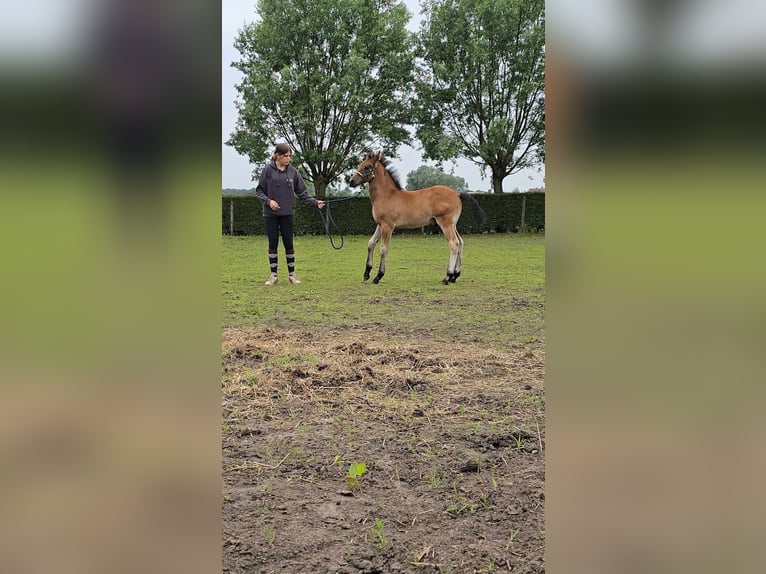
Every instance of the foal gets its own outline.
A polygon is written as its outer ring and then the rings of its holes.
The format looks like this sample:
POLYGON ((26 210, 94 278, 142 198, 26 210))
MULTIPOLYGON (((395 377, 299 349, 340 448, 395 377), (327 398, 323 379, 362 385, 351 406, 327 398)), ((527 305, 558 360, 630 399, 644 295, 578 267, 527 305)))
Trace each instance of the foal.
POLYGON ((395 227, 416 228, 424 226, 434 219, 442 231, 449 245, 450 255, 446 275, 442 282, 446 284, 455 282, 461 273, 461 260, 463 248, 463 240, 456 227, 462 211, 462 199, 471 203, 475 219, 480 228, 484 225, 485 215, 475 198, 465 192, 458 192, 446 186, 438 185, 414 191, 407 191, 402 188, 396 175, 389 170, 389 161, 380 153, 367 152, 349 181, 351 188, 368 183, 373 218, 378 225, 368 243, 368 254, 364 276, 365 281, 369 279, 373 261, 373 252, 377 243, 381 240, 379 270, 373 281, 376 285, 384 275, 389 242, 395 227))

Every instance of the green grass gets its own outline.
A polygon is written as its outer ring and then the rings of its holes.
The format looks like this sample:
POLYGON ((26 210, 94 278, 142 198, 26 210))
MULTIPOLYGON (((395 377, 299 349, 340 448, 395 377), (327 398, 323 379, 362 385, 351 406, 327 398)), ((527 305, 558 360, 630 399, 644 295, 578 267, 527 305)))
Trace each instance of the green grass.
MULTIPOLYGON (((376 329, 402 337, 425 336, 441 340, 496 342, 542 347, 543 341, 545 249, 544 236, 535 235, 465 235, 462 275, 454 285, 441 285, 448 260, 448 247, 442 236, 394 235, 390 244, 386 274, 378 285, 362 280, 367 251, 367 236, 346 236, 344 248, 333 250, 325 236, 296 237, 296 271, 303 282, 299 285, 288 284, 283 248, 279 250, 280 282, 272 288, 263 284, 269 273, 266 238, 262 236, 234 237, 222 236, 223 327, 335 329, 376 329)), ((373 274, 377 271, 378 251, 376 247, 373 274)))

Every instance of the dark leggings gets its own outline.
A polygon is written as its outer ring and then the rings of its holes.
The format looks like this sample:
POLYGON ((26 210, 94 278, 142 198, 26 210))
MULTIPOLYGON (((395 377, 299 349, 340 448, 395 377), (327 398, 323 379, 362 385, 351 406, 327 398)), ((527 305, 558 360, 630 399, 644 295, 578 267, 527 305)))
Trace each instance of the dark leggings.
POLYGON ((287 267, 289 272, 293 273, 295 269, 295 259, 293 241, 293 215, 286 215, 288 216, 264 217, 268 241, 268 256, 271 273, 277 273, 278 269, 278 258, 277 251, 280 232, 282 239, 285 251, 287 267))
POLYGON ((268 247, 270 252, 276 251, 278 246, 280 230, 284 247, 287 253, 294 250, 293 239, 294 230, 293 227, 293 215, 284 215, 286 216, 264 217, 266 230, 268 241, 268 247))

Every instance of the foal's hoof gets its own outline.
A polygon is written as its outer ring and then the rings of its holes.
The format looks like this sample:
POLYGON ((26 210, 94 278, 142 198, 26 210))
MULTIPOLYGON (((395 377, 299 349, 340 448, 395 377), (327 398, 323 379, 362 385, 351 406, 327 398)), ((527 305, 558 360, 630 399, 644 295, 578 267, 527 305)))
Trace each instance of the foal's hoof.
POLYGON ((444 278, 442 281, 442 284, 447 285, 449 284, 449 280, 448 278, 444 278))
POLYGON ((380 277, 375 277, 372 282, 374 283, 372 284, 378 284, 380 280, 380 277))

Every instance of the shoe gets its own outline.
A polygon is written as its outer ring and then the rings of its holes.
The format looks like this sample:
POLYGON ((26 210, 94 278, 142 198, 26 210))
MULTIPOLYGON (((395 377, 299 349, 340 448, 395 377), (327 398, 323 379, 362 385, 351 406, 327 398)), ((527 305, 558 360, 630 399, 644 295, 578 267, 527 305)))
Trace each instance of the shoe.
POLYGON ((290 273, 288 277, 291 284, 300 284, 301 282, 295 274, 296 273, 290 273))
POLYGON ((265 283, 265 285, 272 286, 276 284, 278 280, 278 277, 276 273, 272 273, 269 278, 265 283))

